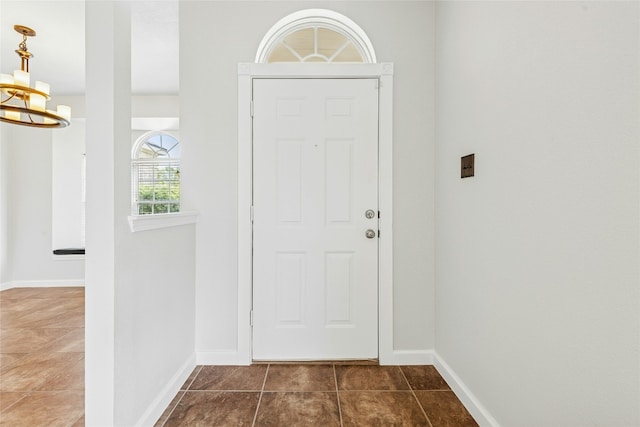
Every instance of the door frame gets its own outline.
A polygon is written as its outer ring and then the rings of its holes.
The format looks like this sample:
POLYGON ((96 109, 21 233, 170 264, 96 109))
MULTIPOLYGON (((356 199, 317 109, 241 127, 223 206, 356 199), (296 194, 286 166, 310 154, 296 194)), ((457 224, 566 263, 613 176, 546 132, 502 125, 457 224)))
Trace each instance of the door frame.
POLYGON ((253 239, 252 232, 252 152, 252 83, 254 79, 281 78, 377 78, 380 84, 379 91, 378 191, 380 215, 379 222, 378 277, 378 354, 379 364, 396 364, 393 348, 393 197, 392 189, 393 175, 393 63, 367 64, 346 64, 280 63, 269 64, 239 63, 238 68, 238 252, 238 307, 237 330, 238 336, 235 363, 247 365, 252 364, 252 329, 251 318, 253 281, 252 268, 253 239))

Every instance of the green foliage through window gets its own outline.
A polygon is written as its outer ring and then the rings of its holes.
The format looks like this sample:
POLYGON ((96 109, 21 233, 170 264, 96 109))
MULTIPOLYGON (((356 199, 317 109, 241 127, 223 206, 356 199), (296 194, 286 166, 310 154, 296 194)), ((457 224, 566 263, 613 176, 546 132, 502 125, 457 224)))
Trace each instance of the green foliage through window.
POLYGON ((138 156, 132 163, 133 168, 134 200, 135 208, 134 212, 140 215, 149 214, 159 214, 180 212, 180 160, 173 156, 179 156, 180 150, 178 141, 171 136, 162 133, 153 135, 141 144, 137 152, 138 156))

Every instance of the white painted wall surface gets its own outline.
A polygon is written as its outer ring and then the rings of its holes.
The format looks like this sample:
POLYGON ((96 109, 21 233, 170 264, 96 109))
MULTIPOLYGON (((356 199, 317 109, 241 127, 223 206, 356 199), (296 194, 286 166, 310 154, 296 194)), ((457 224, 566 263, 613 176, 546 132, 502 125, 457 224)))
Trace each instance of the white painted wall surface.
POLYGON ((6 240, 10 273, 4 278, 3 283, 11 282, 15 286, 25 286, 37 284, 63 284, 67 282, 74 285, 81 283, 84 277, 84 261, 80 260, 54 261, 52 251, 52 130, 48 130, 3 124, 5 131, 2 142, 6 159, 4 172, 6 176, 7 236, 6 240))
POLYGON ((433 176, 434 172, 433 88, 434 64, 434 4, 430 2, 220 2, 180 1, 181 107, 181 134, 184 144, 182 161, 183 209, 197 209, 200 213, 197 236, 196 289, 196 349, 199 353, 232 357, 237 347, 237 151, 237 63, 252 62, 261 39, 274 23, 294 11, 310 8, 329 8, 345 15, 360 25, 372 40, 378 60, 395 63, 394 162, 394 259, 395 349, 425 351, 433 348, 434 234, 433 176))
MULTIPOLYGON (((136 233, 130 233, 127 217, 130 213, 130 171, 131 125, 129 9, 127 4, 119 2, 87 2, 87 147, 88 201, 87 254, 86 424, 94 426, 128 426, 153 424, 184 379, 194 366, 195 258, 195 226, 191 225, 136 233), (114 67, 103 67, 106 60, 114 67)), ((164 111, 163 115, 173 115, 171 111, 164 111)))
POLYGON ((640 101, 640 19, 638 2, 441 2, 437 4, 436 235, 436 352, 445 360, 502 426, 640 426, 639 183, 638 154, 640 101), (460 180, 460 157, 475 152, 476 177, 460 180))
POLYGON ((3 283, 8 282, 9 273, 7 225, 8 206, 7 199, 7 193, 8 183, 7 185, 8 174, 7 143, 5 142, 7 138, 7 132, 4 125, 0 125, 0 288, 3 283))
MULTIPOLYGON (((52 135, 52 178, 51 182, 52 192, 52 249, 77 248, 84 248, 83 238, 84 234, 83 175, 83 161, 85 150, 86 131, 84 118, 72 118, 72 125, 65 128, 56 130, 52 135)), ((64 259, 63 255, 58 259, 64 259)))

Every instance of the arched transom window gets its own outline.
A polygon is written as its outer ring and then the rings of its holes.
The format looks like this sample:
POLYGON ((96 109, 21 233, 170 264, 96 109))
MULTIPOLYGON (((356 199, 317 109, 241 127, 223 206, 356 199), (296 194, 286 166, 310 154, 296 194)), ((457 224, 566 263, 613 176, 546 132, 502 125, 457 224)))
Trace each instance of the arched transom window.
POLYGON ((362 54, 350 39, 338 32, 331 29, 318 26, 301 29, 283 37, 279 44, 274 47, 267 58, 267 62, 271 63, 276 62, 340 62, 361 63, 365 62, 362 54))
POLYGON ((180 145, 178 140, 173 136, 165 132, 149 132, 137 140, 132 150, 132 210, 134 215, 161 214, 179 212, 180 208, 180 145))
POLYGON ((376 63, 374 50, 368 38, 362 29, 348 18, 335 12, 321 9, 311 9, 297 12, 284 18, 274 25, 262 40, 256 58, 257 63, 297 62, 346 63, 376 63))

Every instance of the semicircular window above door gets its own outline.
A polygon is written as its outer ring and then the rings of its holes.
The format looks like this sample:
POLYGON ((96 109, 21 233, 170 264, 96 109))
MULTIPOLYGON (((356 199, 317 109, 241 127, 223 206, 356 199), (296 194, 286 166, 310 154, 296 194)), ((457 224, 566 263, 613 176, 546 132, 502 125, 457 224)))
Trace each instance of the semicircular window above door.
POLYGON ((369 39, 362 29, 347 17, 333 11, 321 9, 309 9, 293 13, 285 17, 273 26, 263 39, 259 47, 256 57, 256 63, 276 63, 287 62, 310 63, 376 63, 375 53, 369 39))

